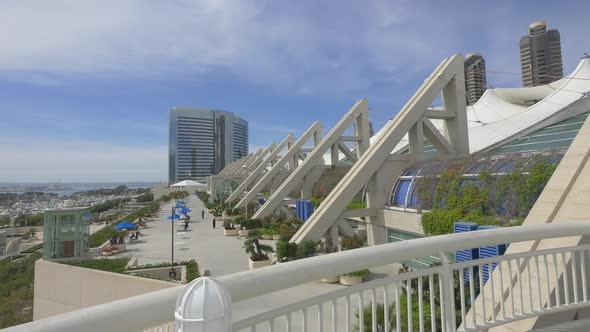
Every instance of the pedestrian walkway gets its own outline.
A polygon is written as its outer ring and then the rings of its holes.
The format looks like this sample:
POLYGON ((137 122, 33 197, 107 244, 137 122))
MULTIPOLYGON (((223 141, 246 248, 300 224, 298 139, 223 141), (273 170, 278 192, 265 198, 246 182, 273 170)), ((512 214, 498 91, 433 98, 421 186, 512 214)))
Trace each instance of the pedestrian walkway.
MULTIPOLYGON (((192 212, 188 214, 190 218, 189 230, 184 232, 179 220, 174 220, 175 244, 175 261, 195 259, 198 263, 201 271, 210 270, 212 276, 216 277, 227 274, 248 270, 248 257, 243 248, 243 238, 233 237, 227 237, 223 235, 223 222, 218 220, 216 229, 212 229, 212 221, 213 217, 206 209, 198 197, 192 195, 185 201, 192 212), (205 210, 205 219, 201 218, 201 210, 205 210)), ((141 234, 139 240, 129 244, 124 256, 137 257, 139 265, 170 262, 172 249, 171 250, 172 234, 171 220, 166 219, 171 213, 173 203, 163 205, 159 214, 155 220, 147 223, 147 228, 140 230, 141 234)), ((274 241, 267 242, 274 247, 274 241)))
MULTIPOLYGON (((216 229, 212 228, 212 218, 198 197, 191 195, 185 202, 191 211, 189 215, 191 219, 188 232, 183 232, 179 220, 174 220, 175 244, 175 261, 194 259, 198 262, 201 272, 208 269, 214 277, 248 270, 248 257, 243 248, 244 239, 237 237, 227 237, 223 235, 223 222, 218 220, 216 229), (205 210, 205 219, 201 218, 201 210, 205 210)), ((171 246, 171 220, 166 219, 172 212, 173 203, 163 205, 159 214, 154 221, 148 223, 148 228, 141 230, 140 239, 127 246, 125 256, 137 257, 139 265, 170 262, 171 246)), ((237 319, 274 308, 281 305, 294 302, 340 288, 345 287, 338 284, 328 284, 317 281, 272 293, 264 296, 240 302, 234 304, 233 317, 237 319)), ((261 242, 275 247, 275 241, 269 241, 261 240, 261 242)))

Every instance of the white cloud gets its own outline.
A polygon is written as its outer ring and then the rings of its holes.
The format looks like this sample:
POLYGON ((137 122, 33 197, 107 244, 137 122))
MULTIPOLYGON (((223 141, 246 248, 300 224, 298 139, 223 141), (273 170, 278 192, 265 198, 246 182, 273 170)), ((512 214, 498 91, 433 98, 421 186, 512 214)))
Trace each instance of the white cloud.
MULTIPOLYGON (((141 77, 145 79, 203 79, 203 74, 218 70, 266 87, 289 89, 290 93, 302 94, 343 93, 368 90, 375 84, 386 82, 396 87, 429 71, 443 58, 457 52, 482 52, 491 64, 518 71, 518 40, 531 19, 523 16, 518 4, 509 2, 491 6, 480 4, 376 0, 365 3, 351 2, 308 2, 237 0, 184 0, 168 1, 146 0, 108 0, 100 1, 66 0, 39 1, 31 0, 5 0, 0 3, 0 21, 4 23, 0 33, 0 42, 3 47, 0 53, 0 78, 22 80, 37 84, 54 84, 63 76, 84 74, 93 77, 141 77)), ((557 11, 548 18, 554 26, 575 31, 583 30, 569 27, 573 24, 581 24, 579 14, 560 15, 557 11), (572 15, 579 17, 569 21, 562 18, 572 15)))
POLYGON ((167 180, 167 146, 145 147, 134 147, 88 141, 82 141, 40 140, 32 143, 30 140, 4 139, 0 143, 0 153, 3 157, 0 166, 0 182, 40 182, 53 181, 76 182, 149 181, 167 180))
POLYGON ((0 3, 0 20, 5 28, 0 31, 0 43, 4 46, 0 55, 0 70, 4 79, 28 80, 37 84, 53 84, 58 76, 78 75, 105 76, 138 76, 155 79, 189 77, 196 79, 200 74, 220 70, 229 72, 248 81, 272 87, 293 88, 295 93, 306 94, 353 91, 370 87, 374 71, 389 73, 404 66, 409 60, 426 59, 429 40, 401 28, 415 23, 415 13, 412 9, 412 2, 403 2, 392 5, 384 0, 371 3, 366 10, 356 10, 345 3, 317 4, 310 3, 238 0, 174 1, 134 0, 107 0, 103 1, 55 0, 43 2, 31 0, 8 0, 0 3))

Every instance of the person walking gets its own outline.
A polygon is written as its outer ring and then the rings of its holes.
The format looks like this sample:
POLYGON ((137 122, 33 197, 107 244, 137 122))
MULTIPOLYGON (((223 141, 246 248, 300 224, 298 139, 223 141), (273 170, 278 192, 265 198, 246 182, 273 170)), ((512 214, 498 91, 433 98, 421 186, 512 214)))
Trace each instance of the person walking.
POLYGON ((216 222, 215 218, 213 218, 212 223, 213 229, 217 228, 216 227, 216 222))
POLYGON ((205 211, 203 209, 202 211, 202 219, 204 219, 204 215, 205 211))

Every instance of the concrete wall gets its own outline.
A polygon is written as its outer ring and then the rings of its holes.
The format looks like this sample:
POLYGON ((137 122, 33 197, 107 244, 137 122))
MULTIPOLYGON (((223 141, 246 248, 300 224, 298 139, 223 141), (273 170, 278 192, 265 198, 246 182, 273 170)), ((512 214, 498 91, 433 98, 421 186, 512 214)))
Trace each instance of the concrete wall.
POLYGON ((377 212, 382 214, 384 222, 385 227, 398 229, 399 230, 413 233, 418 234, 424 234, 423 230, 420 223, 421 217, 421 213, 413 212, 401 211, 390 209, 381 209, 377 212))
MULTIPOLYGON (((156 268, 140 269, 127 272, 129 275, 149 277, 159 279, 168 279, 169 277, 170 267, 159 267, 161 268, 156 268)), ((174 269, 176 273, 176 277, 175 280, 186 282, 186 266, 175 266, 174 269)))
POLYGON ((33 319, 36 320, 65 313, 84 308, 129 297, 163 289, 178 286, 177 283, 168 282, 152 279, 142 278, 128 275, 95 270, 39 260, 35 262, 34 287, 34 300, 33 319))

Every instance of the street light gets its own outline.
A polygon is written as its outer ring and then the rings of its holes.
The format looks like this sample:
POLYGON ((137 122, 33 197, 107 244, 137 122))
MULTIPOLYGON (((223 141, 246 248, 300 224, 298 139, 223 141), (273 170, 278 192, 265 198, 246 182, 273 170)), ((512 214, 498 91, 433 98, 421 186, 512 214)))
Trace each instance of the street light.
POLYGON ((172 279, 176 277, 176 273, 174 269, 174 220, 176 219, 180 219, 180 217, 176 212, 176 207, 174 204, 172 207, 171 215, 167 218, 172 221, 171 222, 171 269, 169 275, 172 279))

